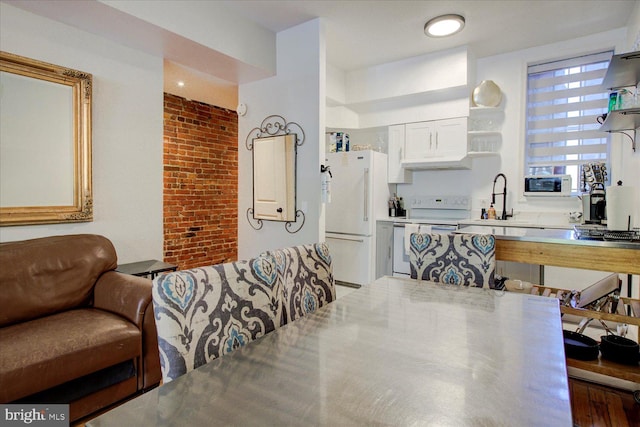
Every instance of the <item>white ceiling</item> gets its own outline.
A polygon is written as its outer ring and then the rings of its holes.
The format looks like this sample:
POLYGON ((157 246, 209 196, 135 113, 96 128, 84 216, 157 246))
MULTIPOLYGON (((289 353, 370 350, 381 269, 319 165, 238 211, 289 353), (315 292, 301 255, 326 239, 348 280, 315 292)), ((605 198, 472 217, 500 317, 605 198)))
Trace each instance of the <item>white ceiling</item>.
POLYGON ((639 0, 547 0, 523 1, 519 0, 467 1, 440 0, 408 1, 301 1, 230 0, 218 2, 237 13, 275 32, 283 30, 318 17, 325 18, 327 38, 327 62, 344 70, 356 69, 465 45, 479 58, 575 38, 627 26, 632 12, 639 0), (456 13, 465 16, 466 26, 462 32, 449 38, 436 39, 425 36, 423 30, 426 21, 438 15, 456 13))
MULTIPOLYGON (((319 17, 325 23, 327 60, 333 66, 348 71, 466 45, 479 58, 581 37, 627 26, 639 27, 628 21, 639 12, 633 13, 640 0, 486 0, 464 1, 450 0, 396 1, 374 0, 207 0, 215 3, 216 7, 227 8, 230 15, 252 21, 275 33, 319 17), (436 39, 425 36, 423 31, 424 23, 435 16, 457 12, 467 19, 463 31, 451 37, 436 39)), ((189 98, 234 109, 237 98, 237 85, 269 76, 267 71, 256 68, 173 33, 110 7, 118 1, 34 0, 0 0, 23 9, 111 39, 115 41, 178 62, 165 67, 165 91, 189 98), (213 86, 225 99, 201 98, 213 86), (188 81, 190 92, 175 87, 178 80, 188 81)), ((178 2, 188 7, 189 1, 178 2)))

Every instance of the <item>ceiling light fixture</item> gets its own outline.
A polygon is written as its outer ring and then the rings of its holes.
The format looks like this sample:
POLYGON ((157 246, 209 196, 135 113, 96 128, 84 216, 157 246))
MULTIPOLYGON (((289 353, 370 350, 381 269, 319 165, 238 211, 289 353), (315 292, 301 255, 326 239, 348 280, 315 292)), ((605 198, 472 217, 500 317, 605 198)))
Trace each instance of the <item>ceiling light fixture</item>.
POLYGON ((462 30, 465 24, 465 19, 463 16, 456 14, 448 14, 446 15, 442 15, 432 19, 427 22, 424 27, 424 31, 427 36, 434 37, 444 37, 452 35, 462 30))

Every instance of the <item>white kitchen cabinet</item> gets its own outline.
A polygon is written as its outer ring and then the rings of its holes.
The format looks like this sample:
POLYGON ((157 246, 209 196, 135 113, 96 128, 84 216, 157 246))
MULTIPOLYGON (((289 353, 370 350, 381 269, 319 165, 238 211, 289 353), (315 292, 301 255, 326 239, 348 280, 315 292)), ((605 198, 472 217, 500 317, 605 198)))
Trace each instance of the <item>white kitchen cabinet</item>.
POLYGON ((417 123, 410 123, 405 125, 405 155, 403 160, 425 159, 434 155, 434 147, 433 122, 419 122, 417 123))
POLYGON ((462 157, 466 155, 468 146, 467 141, 467 117, 457 118, 405 124, 405 160, 411 161, 416 160, 432 159, 451 157, 462 157))
POLYGON ((388 131, 388 183, 394 184, 401 183, 412 183, 412 171, 405 169, 402 165, 402 161, 404 157, 405 143, 405 124, 389 126, 388 131))
POLYGON ((411 170, 432 169, 470 169, 470 160, 467 155, 468 149, 467 116, 457 118, 418 122, 389 126, 389 183, 404 183, 411 182, 407 175, 411 170))

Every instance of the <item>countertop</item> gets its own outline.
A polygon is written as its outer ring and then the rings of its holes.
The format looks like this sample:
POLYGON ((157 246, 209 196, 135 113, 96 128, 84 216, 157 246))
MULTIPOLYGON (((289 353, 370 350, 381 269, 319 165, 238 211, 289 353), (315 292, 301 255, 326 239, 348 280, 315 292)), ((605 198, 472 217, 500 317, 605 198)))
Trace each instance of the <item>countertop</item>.
POLYGON ((516 227, 523 228, 551 229, 572 230, 575 224, 566 223, 562 224, 547 222, 537 222, 525 220, 514 219, 502 220, 489 219, 485 220, 477 219, 473 220, 462 220, 457 222, 461 226, 471 225, 482 226, 516 227))
POLYGON ((543 243, 553 243, 577 245, 607 247, 631 249, 636 249, 640 250, 640 242, 636 242, 589 240, 577 239, 573 230, 549 229, 518 227, 492 226, 475 226, 471 226, 464 226, 454 232, 461 233, 494 234, 497 239, 527 241, 543 243))
MULTIPOLYGON (((465 220, 443 220, 442 223, 449 224, 457 224, 460 226, 490 226, 509 227, 547 229, 572 230, 575 224, 566 223, 562 224, 556 223, 543 223, 524 220, 515 220, 511 219, 507 220, 492 220, 469 219, 465 220)), ((439 221, 432 219, 397 217, 384 217, 377 220, 402 224, 426 224, 439 221)))

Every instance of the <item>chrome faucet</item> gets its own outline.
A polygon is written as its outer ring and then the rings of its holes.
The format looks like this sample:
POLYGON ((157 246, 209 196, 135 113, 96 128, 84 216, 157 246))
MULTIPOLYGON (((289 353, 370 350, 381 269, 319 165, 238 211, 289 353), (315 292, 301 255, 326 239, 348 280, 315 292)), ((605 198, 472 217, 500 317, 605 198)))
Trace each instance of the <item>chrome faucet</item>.
POLYGON ((500 173, 495 176, 493 183, 492 196, 492 201, 491 203, 495 205, 496 201, 496 194, 495 189, 496 183, 499 177, 502 177, 504 180, 504 186, 502 194, 503 200, 503 209, 501 215, 498 219, 505 220, 509 217, 513 217, 513 208, 511 214, 507 214, 506 210, 507 200, 507 177, 502 173, 500 173))

